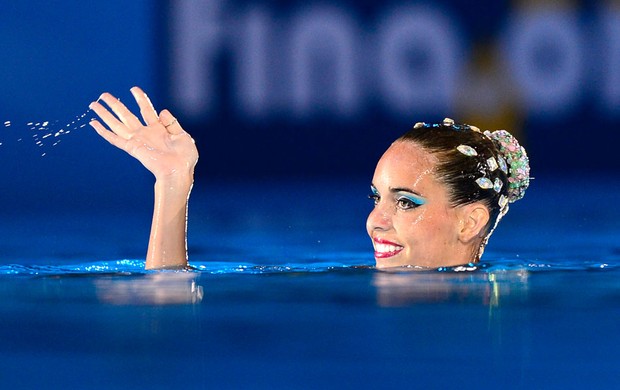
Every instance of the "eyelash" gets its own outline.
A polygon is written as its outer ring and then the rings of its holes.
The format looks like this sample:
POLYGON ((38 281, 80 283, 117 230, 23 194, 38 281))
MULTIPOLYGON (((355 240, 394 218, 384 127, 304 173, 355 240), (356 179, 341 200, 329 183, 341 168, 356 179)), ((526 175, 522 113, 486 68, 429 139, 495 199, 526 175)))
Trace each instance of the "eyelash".
MULTIPOLYGON (((414 209, 420 206, 422 206, 421 205, 406 197, 401 197, 396 200, 397 207, 398 207, 403 210, 407 210, 414 209)), ((374 205, 377 205, 380 200, 380 196, 377 194, 371 194, 367 197, 373 201, 374 205)))
POLYGON ((401 197, 396 200, 396 202, 398 207, 403 210, 408 210, 416 208, 420 206, 420 204, 416 203, 412 200, 406 197, 401 197))

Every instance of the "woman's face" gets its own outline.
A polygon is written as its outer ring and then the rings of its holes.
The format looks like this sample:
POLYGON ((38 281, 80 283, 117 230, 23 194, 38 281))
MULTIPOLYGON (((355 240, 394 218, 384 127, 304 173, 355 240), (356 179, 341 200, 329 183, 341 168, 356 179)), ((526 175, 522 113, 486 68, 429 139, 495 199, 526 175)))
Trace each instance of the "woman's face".
POLYGON ((372 183, 372 196, 376 204, 367 219, 367 231, 373 242, 377 269, 409 265, 427 267, 437 267, 464 264, 471 261, 471 254, 459 240, 458 232, 463 223, 460 217, 459 207, 452 207, 449 203, 447 188, 436 180, 434 174, 437 158, 411 141, 397 141, 386 151, 377 164, 372 183))

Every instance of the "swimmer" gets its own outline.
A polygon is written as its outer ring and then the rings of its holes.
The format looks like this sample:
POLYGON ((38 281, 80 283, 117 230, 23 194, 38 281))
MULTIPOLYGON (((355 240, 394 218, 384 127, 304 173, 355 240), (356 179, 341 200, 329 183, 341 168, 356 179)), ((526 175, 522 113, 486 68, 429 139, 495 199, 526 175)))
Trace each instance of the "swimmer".
POLYGON ((418 123, 391 145, 378 162, 371 185, 371 198, 375 205, 367 220, 367 231, 372 241, 377 268, 408 267, 433 268, 458 266, 479 262, 490 236, 501 219, 508 212, 509 204, 522 198, 529 184, 529 161, 525 151, 511 134, 504 130, 482 132, 474 126, 456 124, 448 117, 440 123, 418 123))
MULTIPOLYGON (((525 151, 511 134, 504 130, 482 132, 474 126, 456 124, 447 117, 443 122, 430 124, 420 122, 391 145, 378 162, 371 185, 371 196, 374 206, 367 220, 367 230, 373 244, 376 267, 381 269, 402 267, 431 268, 459 266, 479 262, 490 236, 512 202, 521 199, 529 184, 529 161, 525 151)), ((135 86, 132 90, 146 126, 112 95, 105 93, 100 98, 112 111, 95 101, 89 106, 109 128, 94 120, 90 123, 104 139, 135 157, 155 175, 155 206, 146 262, 146 269, 187 268, 187 205, 198 155, 194 142, 168 110, 164 110, 158 115, 144 92, 135 86)))
POLYGON ((95 119, 89 123, 99 135, 113 145, 123 150, 141 162, 155 176, 154 197, 154 209, 145 267, 151 269, 185 268, 188 264, 187 253, 187 214, 189 197, 193 184, 194 169, 198 159, 198 154, 194 141, 189 134, 185 132, 177 120, 167 109, 157 114, 147 95, 139 87, 133 87, 131 91, 138 104, 144 124, 116 98, 108 93, 102 94, 100 98, 89 106, 107 126, 107 128, 95 119), (99 102, 104 102, 108 108, 99 102))

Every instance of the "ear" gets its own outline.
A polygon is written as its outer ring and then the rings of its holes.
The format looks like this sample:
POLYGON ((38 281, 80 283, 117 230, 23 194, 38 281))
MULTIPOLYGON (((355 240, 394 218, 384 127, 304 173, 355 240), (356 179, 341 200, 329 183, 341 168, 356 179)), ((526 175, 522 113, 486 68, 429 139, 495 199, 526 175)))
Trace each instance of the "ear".
POLYGON ((484 230, 490 219, 490 213, 486 206, 481 203, 472 203, 461 207, 459 211, 460 225, 459 223, 458 240, 464 243, 468 243, 472 240, 482 238, 484 233, 484 230))

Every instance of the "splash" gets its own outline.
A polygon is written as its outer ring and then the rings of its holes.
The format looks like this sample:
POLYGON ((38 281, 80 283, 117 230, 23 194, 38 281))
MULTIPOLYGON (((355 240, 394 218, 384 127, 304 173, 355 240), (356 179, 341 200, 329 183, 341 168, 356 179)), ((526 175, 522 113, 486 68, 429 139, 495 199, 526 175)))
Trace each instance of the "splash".
POLYGON ((92 110, 89 109, 80 115, 75 116, 73 120, 65 122, 58 120, 52 120, 32 121, 28 122, 23 125, 16 124, 10 120, 3 121, 5 129, 11 128, 11 130, 16 130, 18 133, 9 134, 4 131, 0 136, 0 146, 3 146, 10 139, 14 139, 18 142, 23 142, 24 138, 24 131, 30 132, 32 141, 40 149, 42 158, 46 156, 50 147, 54 147, 60 144, 63 138, 70 134, 71 132, 85 127, 93 118, 86 118, 92 110))

